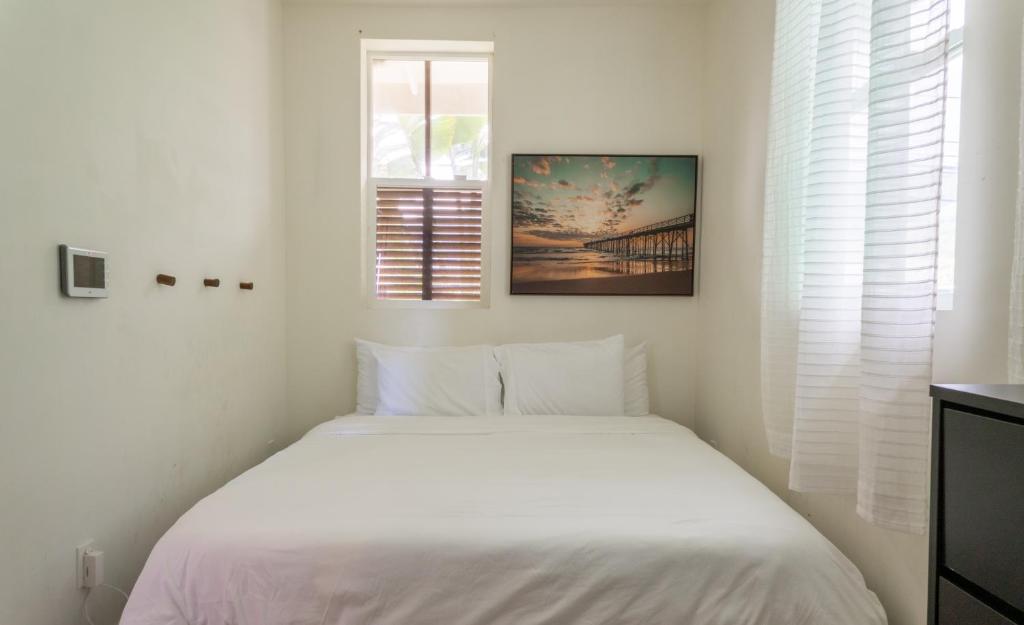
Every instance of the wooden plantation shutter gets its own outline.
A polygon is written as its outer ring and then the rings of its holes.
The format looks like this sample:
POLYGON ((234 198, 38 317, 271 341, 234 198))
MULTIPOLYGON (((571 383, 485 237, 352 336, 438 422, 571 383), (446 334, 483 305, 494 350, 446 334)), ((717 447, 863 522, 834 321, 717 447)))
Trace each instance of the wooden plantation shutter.
POLYGON ((437 188, 427 191, 432 193, 429 235, 430 262, 425 265, 430 267, 430 290, 425 293, 425 299, 457 301, 476 301, 480 299, 481 290, 482 232, 482 190, 471 188, 437 188))
POLYGON ((393 187, 378 187, 376 205, 376 292, 380 299, 422 299, 423 289, 423 189, 416 189, 393 187))
POLYGON ((439 187, 430 188, 380 185, 376 190, 376 293, 380 299, 467 301, 479 301, 481 289, 482 228, 482 192, 481 188, 439 187))

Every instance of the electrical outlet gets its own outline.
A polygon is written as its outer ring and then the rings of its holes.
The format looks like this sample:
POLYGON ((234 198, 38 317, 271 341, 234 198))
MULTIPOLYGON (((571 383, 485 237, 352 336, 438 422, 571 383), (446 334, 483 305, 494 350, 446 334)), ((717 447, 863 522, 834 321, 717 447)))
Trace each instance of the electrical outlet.
POLYGON ((91 548, 86 550, 83 559, 83 586, 90 589, 102 585, 104 580, 104 555, 102 551, 96 550, 91 548))
POLYGON ((95 541, 90 539, 76 547, 76 573, 75 577, 76 581, 76 588, 83 588, 87 587, 85 581, 85 568, 84 561, 86 552, 91 549, 95 549, 95 541))

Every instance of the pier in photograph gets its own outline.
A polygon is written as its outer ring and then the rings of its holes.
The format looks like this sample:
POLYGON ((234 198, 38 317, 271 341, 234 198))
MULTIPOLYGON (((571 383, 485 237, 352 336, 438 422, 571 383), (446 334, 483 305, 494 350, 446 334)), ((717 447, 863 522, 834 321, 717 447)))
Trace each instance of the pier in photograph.
POLYGON ((642 259, 679 259, 688 262, 692 261, 694 239, 693 235, 695 222, 693 213, 683 216, 646 225, 626 232, 593 239, 584 243, 585 248, 610 253, 627 258, 642 259))

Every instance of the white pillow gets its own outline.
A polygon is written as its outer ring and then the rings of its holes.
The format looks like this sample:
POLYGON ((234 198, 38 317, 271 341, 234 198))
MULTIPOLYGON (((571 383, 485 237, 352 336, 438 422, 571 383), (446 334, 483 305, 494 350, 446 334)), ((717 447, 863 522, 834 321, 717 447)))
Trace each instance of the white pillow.
POLYGON ((406 349, 378 346, 373 349, 376 361, 378 405, 374 414, 397 416, 493 416, 501 414, 501 386, 492 346, 406 349))
POLYGON ((378 402, 377 366, 373 351, 377 347, 388 347, 381 344, 356 338, 357 379, 356 398, 356 408, 355 413, 359 415, 371 415, 375 414, 378 402))
POLYGON ((562 415, 623 416, 624 412, 624 356, 623 337, 619 335, 600 341, 564 343, 518 344, 504 345, 494 349, 505 386, 504 415, 562 415))
POLYGON ((625 349, 624 364, 624 414, 628 416, 645 416, 650 414, 648 381, 647 376, 647 343, 643 342, 638 345, 625 349))

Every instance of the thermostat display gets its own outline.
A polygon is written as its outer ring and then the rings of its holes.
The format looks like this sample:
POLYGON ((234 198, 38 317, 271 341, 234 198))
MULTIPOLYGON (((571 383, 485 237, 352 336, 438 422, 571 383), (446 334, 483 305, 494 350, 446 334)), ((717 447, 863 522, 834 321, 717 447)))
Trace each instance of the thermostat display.
POLYGON ((65 245, 59 245, 60 267, 60 279, 61 289, 64 294, 71 297, 103 298, 108 296, 107 279, 107 253, 98 251, 72 247, 65 245))

